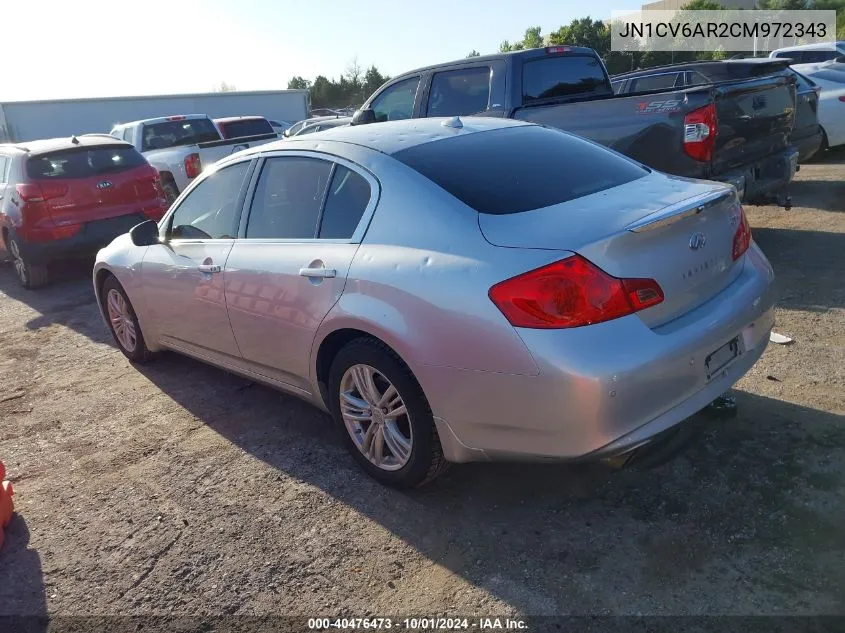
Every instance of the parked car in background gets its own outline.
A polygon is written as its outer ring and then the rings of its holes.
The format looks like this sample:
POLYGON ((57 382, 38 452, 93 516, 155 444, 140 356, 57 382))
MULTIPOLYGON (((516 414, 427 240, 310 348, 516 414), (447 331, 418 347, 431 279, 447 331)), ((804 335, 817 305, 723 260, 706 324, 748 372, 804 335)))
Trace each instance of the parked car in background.
POLYGON ((280 137, 284 136, 284 132, 295 123, 290 121, 278 120, 270 119, 268 121, 276 134, 280 137))
POLYGON ((175 350, 289 392, 331 412, 353 456, 369 474, 389 486, 410 487, 434 479, 448 463, 497 459, 576 459, 626 455, 673 428, 726 391, 758 360, 769 342, 775 296, 772 268, 755 243, 734 189, 723 184, 667 176, 575 135, 529 123, 481 117, 388 122, 379 129, 351 125, 248 150, 221 161, 197 180, 159 224, 143 223, 99 252, 94 272, 95 291, 106 323, 125 356, 139 363, 161 348, 175 350))
POLYGON ((291 136, 296 137, 322 131, 336 127, 350 125, 351 121, 351 117, 341 117, 333 118, 333 117, 326 120, 312 123, 301 128, 291 136))
POLYGON ((614 94, 604 64, 593 49, 570 46, 549 47, 464 59, 404 73, 379 88, 353 117, 353 125, 408 118, 480 114, 535 122, 570 131, 600 143, 653 168, 676 175, 721 181, 734 185, 742 198, 750 201, 765 200, 782 192, 797 170, 798 153, 788 145, 795 109, 795 78, 783 60, 769 60, 766 75, 690 87, 659 86, 631 94, 614 94))
POLYGON ((342 119, 348 124, 347 117, 342 117, 338 115, 331 115, 329 116, 322 116, 309 118, 298 122, 285 131, 284 136, 287 137, 297 136, 303 128, 320 123, 325 123, 342 119))
POLYGON ((105 135, 40 140, 24 143, 0 145, 0 229, 2 245, 12 259, 18 279, 25 288, 32 289, 48 283, 48 264, 56 260, 93 254, 117 236, 146 219, 160 220, 167 208, 158 173, 132 145, 105 135))
POLYGON ((813 65, 834 60, 845 55, 845 41, 838 41, 833 43, 811 44, 780 48, 771 52, 769 56, 771 58, 786 59, 797 71, 802 72, 807 69, 807 66, 813 65))
POLYGON ((225 139, 240 138, 250 136, 256 136, 270 134, 276 134, 276 132, 268 120, 260 116, 238 116, 234 117, 217 118, 213 120, 221 135, 225 139))
MULTIPOLYGON (((615 75, 611 81, 615 94, 628 94, 640 91, 663 88, 678 88, 709 85, 761 76, 773 70, 780 73, 782 69, 781 64, 773 67, 766 58, 760 59, 751 58, 735 60, 694 62, 662 66, 615 75)), ((794 73, 796 81, 796 106, 794 123, 789 138, 789 144, 799 151, 799 163, 810 159, 822 146, 822 134, 817 116, 818 104, 818 91, 811 82, 790 68, 788 72, 794 73)))
POLYGON ((806 80, 814 84, 815 89, 819 91, 818 117, 823 136, 822 145, 824 149, 845 144, 845 72, 828 68, 809 70, 804 73, 806 80))
POLYGON ((340 112, 339 110, 326 108, 311 109, 309 118, 314 118, 328 116, 344 116, 344 113, 340 112))
POLYGON ((224 156, 255 145, 269 142, 278 139, 273 131, 258 135, 231 139, 223 139, 218 129, 208 116, 201 114, 190 114, 147 119, 116 125, 109 134, 131 144, 146 157, 150 164, 158 170, 168 203, 172 203, 194 178, 199 175, 204 167, 212 164, 224 156))

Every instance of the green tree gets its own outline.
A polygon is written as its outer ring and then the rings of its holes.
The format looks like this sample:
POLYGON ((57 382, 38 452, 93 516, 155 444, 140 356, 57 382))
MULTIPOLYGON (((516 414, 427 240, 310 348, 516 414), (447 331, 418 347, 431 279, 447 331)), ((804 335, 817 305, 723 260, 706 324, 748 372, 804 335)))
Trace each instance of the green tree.
POLYGON ((683 10, 724 10, 725 8, 723 5, 713 0, 693 0, 680 8, 683 10))
POLYGON ((480 53, 477 50, 473 49, 471 52, 466 55, 466 58, 480 57, 480 53))
POLYGON ((526 29, 522 42, 525 49, 541 48, 544 44, 541 32, 541 26, 534 26, 526 29))
POLYGON ((567 44, 575 46, 584 46, 596 50, 600 56, 605 57, 611 50, 610 32, 606 24, 600 20, 594 20, 589 17, 573 20, 569 25, 563 26, 549 34, 549 43, 555 45, 562 45, 567 44))
POLYGON ((295 76, 289 80, 287 87, 289 89, 309 89, 311 86, 311 82, 307 80, 300 76, 295 76))
POLYGON ((366 72, 364 76, 364 100, 372 94, 382 85, 390 79, 388 76, 383 76, 373 64, 366 72))

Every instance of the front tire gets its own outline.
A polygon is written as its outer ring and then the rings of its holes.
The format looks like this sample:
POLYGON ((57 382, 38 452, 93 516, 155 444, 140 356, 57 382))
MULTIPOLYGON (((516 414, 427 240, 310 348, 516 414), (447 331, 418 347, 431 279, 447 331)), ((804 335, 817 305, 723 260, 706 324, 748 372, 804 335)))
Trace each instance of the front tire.
POLYGON ((49 280, 47 265, 34 265, 30 259, 26 257, 16 236, 10 235, 8 239, 8 251, 11 258, 16 275, 20 284, 27 289, 34 289, 46 285, 49 280))
POLYGON ((152 354, 147 347, 134 310, 123 288, 114 276, 109 276, 102 285, 101 296, 104 312, 107 318, 109 329, 116 343, 123 354, 131 361, 137 363, 144 363, 152 359, 152 354))
POLYGON ((429 482, 441 474, 447 467, 428 402, 414 376, 393 351, 381 342, 366 337, 352 341, 339 351, 332 364, 329 377, 329 408, 351 454, 366 472, 381 483, 396 488, 413 488, 429 482))

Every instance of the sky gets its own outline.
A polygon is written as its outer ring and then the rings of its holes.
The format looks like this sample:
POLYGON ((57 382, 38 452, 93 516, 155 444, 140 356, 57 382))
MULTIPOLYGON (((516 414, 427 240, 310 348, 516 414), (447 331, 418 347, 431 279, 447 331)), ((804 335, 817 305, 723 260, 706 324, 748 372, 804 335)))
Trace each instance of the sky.
POLYGON ((5 53, 0 85, 0 102, 42 99, 208 92, 223 81, 241 90, 284 89, 292 76, 338 78, 355 59, 362 68, 375 64, 383 74, 394 75, 421 66, 461 58, 474 49, 484 54, 496 52, 502 40, 519 40, 528 26, 540 25, 546 34, 578 17, 609 18, 613 9, 638 8, 641 3, 610 0, 575 2, 568 0, 391 0, 236 0, 2 0, 2 35, 5 53))

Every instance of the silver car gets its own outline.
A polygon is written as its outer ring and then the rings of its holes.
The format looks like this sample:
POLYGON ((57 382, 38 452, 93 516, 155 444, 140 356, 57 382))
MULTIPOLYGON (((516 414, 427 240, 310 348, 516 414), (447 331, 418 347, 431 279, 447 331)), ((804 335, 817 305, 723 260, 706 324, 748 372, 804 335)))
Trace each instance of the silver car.
POLYGON ((312 139, 279 141, 236 154, 207 169, 179 198, 160 223, 145 222, 100 251, 94 270, 94 285, 104 317, 124 355, 137 363, 164 349, 177 351, 300 396, 331 413, 352 453, 368 473, 385 484, 402 487, 419 485, 437 476, 448 462, 538 458, 570 460, 625 455, 700 410, 741 378, 765 351, 773 321, 773 271, 755 243, 734 190, 722 184, 665 176, 582 138, 541 126, 492 118, 410 120, 332 129, 312 139))

